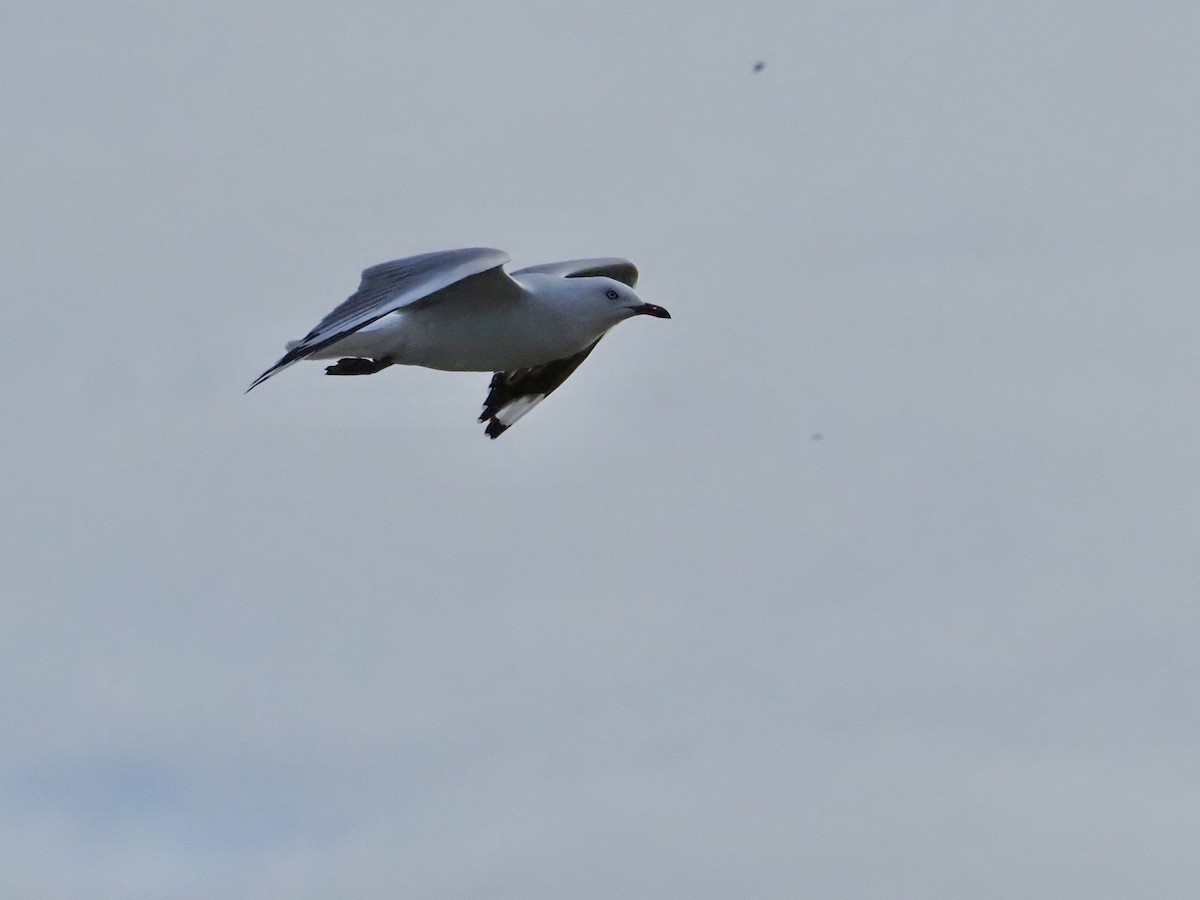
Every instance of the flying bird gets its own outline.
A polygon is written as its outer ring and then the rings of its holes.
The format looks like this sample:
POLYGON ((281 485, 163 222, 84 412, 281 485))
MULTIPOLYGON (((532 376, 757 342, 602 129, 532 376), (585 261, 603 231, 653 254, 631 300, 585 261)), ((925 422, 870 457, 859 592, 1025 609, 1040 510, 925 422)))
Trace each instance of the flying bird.
POLYGON ((338 360, 325 368, 328 375, 370 375, 398 363, 451 371, 494 372, 479 421, 486 423, 485 433, 494 440, 562 384, 582 363, 608 331, 623 320, 641 315, 670 319, 667 309, 642 301, 634 290, 639 273, 633 263, 621 258, 582 259, 537 265, 509 273, 503 268, 511 257, 500 249, 474 248, 433 252, 383 263, 363 270, 358 290, 323 318, 304 338, 287 344, 285 355, 250 384, 247 392, 301 359, 338 360))

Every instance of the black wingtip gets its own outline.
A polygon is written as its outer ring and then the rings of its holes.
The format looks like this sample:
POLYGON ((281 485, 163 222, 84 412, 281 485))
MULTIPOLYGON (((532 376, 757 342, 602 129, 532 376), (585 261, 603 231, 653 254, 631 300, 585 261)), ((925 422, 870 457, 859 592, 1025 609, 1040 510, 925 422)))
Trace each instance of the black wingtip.
POLYGON ((283 364, 282 360, 263 373, 251 383, 244 393, 247 394, 274 374, 283 364))
POLYGON ((301 347, 297 346, 290 350, 273 365, 254 380, 244 393, 248 393, 283 368, 305 357, 321 347, 317 346, 311 347, 301 347))

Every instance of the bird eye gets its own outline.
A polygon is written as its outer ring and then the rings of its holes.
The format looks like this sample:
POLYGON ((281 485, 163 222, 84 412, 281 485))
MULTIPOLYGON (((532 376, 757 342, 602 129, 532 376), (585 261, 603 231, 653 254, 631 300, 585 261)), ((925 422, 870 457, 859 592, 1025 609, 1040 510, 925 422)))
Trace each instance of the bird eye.
POLYGON ((608 289, 606 295, 609 299, 614 300, 618 299, 619 295, 617 291, 613 289, 608 289))

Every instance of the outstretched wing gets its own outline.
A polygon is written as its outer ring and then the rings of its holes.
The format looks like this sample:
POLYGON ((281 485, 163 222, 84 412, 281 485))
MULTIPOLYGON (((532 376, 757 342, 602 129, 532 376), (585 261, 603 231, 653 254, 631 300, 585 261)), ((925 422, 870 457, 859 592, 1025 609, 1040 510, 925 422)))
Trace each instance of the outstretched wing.
POLYGON ((495 439, 561 385, 582 363, 599 342, 600 338, 580 352, 571 356, 532 367, 509 372, 500 372, 493 375, 483 411, 479 418, 479 422, 487 422, 486 433, 490 438, 495 439))
POLYGON ((384 316, 410 305, 469 277, 493 270, 496 278, 510 285, 509 276, 500 268, 511 259, 504 251, 484 247, 428 253, 380 264, 364 270, 358 290, 328 314, 301 340, 289 348, 286 354, 252 383, 248 391, 283 369, 384 316))
POLYGON ((570 260, 527 267, 512 273, 515 276, 532 273, 558 275, 562 277, 588 277, 605 276, 624 283, 632 288, 636 287, 638 271, 635 265, 628 260, 620 258, 595 258, 591 259, 570 260))

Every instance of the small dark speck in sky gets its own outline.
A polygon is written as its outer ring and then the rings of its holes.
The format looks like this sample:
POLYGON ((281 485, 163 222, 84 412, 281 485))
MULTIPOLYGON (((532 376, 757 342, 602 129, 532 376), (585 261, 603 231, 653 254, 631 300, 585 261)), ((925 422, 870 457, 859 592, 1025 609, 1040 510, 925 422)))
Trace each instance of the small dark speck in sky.
POLYGON ((765 67, 765 62, 759 61, 754 64, 753 71, 756 72, 761 72, 765 67))
POLYGON ((818 441, 823 440, 823 433, 819 432, 814 432, 811 436, 811 440, 818 441))

